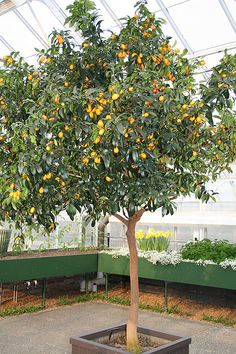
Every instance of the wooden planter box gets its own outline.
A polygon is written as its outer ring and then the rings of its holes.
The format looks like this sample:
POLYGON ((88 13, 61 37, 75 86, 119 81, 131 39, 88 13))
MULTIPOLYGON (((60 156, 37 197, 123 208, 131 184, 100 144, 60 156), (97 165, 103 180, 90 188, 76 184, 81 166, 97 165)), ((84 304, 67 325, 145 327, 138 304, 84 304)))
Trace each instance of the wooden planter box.
MULTIPOLYGON (((236 290, 236 272, 231 268, 224 269, 218 265, 212 265, 202 266, 189 262, 182 262, 176 265, 169 265, 153 264, 144 258, 139 258, 138 265, 139 273, 139 277, 147 279, 160 280, 168 282, 181 283, 204 286, 236 290)), ((121 256, 114 258, 110 255, 102 253, 103 254, 99 254, 98 265, 98 272, 105 272, 111 274, 124 275, 129 276, 129 257, 121 256)))
MULTIPOLYGON (((120 334, 125 333, 126 328, 126 324, 122 324, 122 325, 114 327, 101 330, 97 332, 91 333, 84 335, 70 338, 70 342, 72 345, 72 354, 112 354, 117 354, 121 353, 130 354, 130 353, 124 350, 114 347, 108 345, 110 344, 103 344, 103 342, 108 342, 116 336, 120 334)), ((187 337, 181 337, 174 335, 153 330, 148 328, 138 327, 138 333, 145 336, 149 337, 152 341, 165 342, 154 349, 142 352, 148 354, 152 354, 156 353, 161 354, 165 354, 169 353, 174 354, 189 354, 189 345, 191 342, 191 338, 187 337)))

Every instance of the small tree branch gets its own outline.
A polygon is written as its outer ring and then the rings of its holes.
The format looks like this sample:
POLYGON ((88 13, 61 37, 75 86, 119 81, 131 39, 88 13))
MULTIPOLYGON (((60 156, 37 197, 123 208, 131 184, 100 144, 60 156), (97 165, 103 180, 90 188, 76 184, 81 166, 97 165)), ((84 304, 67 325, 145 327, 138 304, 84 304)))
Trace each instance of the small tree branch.
POLYGON ((122 216, 118 214, 114 214, 114 216, 124 224, 127 226, 128 226, 128 220, 126 219, 122 216))
POLYGON ((143 208, 139 210, 135 212, 135 213, 130 219, 136 222, 134 223, 137 223, 141 218, 143 214, 146 210, 143 208))

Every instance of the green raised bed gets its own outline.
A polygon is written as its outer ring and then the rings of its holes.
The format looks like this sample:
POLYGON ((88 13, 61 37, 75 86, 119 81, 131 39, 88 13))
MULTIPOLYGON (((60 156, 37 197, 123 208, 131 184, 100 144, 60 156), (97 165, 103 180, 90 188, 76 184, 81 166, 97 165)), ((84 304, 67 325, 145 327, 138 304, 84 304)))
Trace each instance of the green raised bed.
MULTIPOLYGON (((139 258, 139 277, 148 279, 161 280, 169 282, 184 283, 205 286, 236 290, 236 272, 230 268, 224 269, 217 265, 208 265, 205 267, 193 263, 185 262, 175 265, 155 265, 143 258, 139 258)), ((98 265, 98 272, 105 272, 110 274, 125 275, 129 275, 129 258, 127 257, 121 256, 117 258, 112 258, 112 256, 105 254, 99 254, 98 265)))
POLYGON ((94 253, 94 254, 66 255, 66 256, 37 257, 30 258, 0 259, 0 282, 23 281, 21 280, 39 279, 55 277, 60 276, 70 276, 82 273, 93 272, 97 272, 98 264, 98 254, 94 253))

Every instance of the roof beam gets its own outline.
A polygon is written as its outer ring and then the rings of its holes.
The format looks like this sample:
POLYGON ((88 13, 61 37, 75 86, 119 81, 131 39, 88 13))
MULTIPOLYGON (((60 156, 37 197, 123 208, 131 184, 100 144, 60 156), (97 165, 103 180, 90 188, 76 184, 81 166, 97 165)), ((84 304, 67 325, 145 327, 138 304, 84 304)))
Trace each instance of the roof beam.
MULTIPOLYGON (((44 4, 63 26, 64 28, 65 26, 65 20, 67 16, 55 0, 37 0, 44 4)), ((72 32, 74 38, 77 43, 80 43, 82 39, 80 35, 75 31, 73 29, 69 30, 72 32)))
POLYGON ((99 0, 100 2, 107 11, 108 13, 114 21, 118 27, 119 25, 120 29, 122 26, 120 21, 114 12, 108 4, 106 0, 99 0))
POLYGON ((167 8, 164 4, 162 0, 156 0, 156 2, 159 6, 163 13, 167 19, 169 23, 174 30, 176 34, 182 43, 184 47, 188 50, 189 54, 194 54, 193 50, 192 49, 185 38, 184 37, 181 32, 177 25, 170 14, 167 8))
POLYGON ((15 50, 6 40, 0 33, 0 41, 12 52, 16 51, 15 50))
POLYGON ((14 9, 13 11, 18 18, 22 21, 27 28, 38 40, 46 49, 48 47, 48 43, 44 40, 32 26, 25 18, 17 9, 14 9))
POLYGON ((218 0, 218 1, 220 4, 227 18, 230 23, 230 24, 236 34, 236 23, 233 16, 225 2, 225 0, 218 0))

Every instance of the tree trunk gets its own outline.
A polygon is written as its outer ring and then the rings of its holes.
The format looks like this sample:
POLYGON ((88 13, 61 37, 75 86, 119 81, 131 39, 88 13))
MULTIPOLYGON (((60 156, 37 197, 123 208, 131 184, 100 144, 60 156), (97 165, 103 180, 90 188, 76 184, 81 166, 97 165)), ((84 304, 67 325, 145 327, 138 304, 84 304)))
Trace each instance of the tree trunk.
POLYGON ((104 247, 105 232, 105 228, 106 226, 109 222, 109 215, 105 215, 100 221, 98 225, 98 247, 104 247))
POLYGON ((131 304, 127 324, 127 331, 126 335, 127 345, 127 351, 134 353, 140 353, 140 345, 138 339, 137 329, 138 321, 139 297, 139 291, 138 268, 138 255, 136 243, 135 233, 136 223, 140 220, 142 216, 146 209, 139 209, 133 216, 128 219, 118 214, 113 215, 127 226, 127 230, 126 235, 127 237, 130 256, 130 296, 131 304))
POLYGON ((127 350, 133 353, 137 353, 140 347, 138 340, 137 329, 138 319, 139 297, 139 291, 138 268, 138 254, 136 244, 135 233, 135 229, 137 221, 131 217, 128 219, 127 232, 126 232, 128 243, 130 255, 130 299, 131 303, 129 311, 127 326, 127 331, 126 335, 127 341, 127 350))

